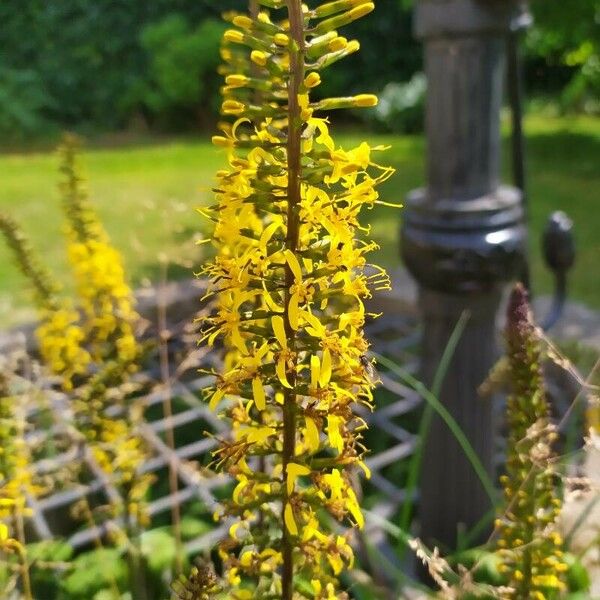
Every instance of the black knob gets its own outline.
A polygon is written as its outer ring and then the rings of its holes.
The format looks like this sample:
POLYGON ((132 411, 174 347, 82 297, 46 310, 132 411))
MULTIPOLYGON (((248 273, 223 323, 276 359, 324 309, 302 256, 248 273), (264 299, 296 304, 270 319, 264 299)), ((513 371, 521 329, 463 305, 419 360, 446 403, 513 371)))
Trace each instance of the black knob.
POLYGON ((545 260, 550 269, 556 272, 565 272, 572 267, 575 261, 575 243, 573 233, 573 222, 563 211, 555 211, 549 218, 543 233, 542 245, 545 260))

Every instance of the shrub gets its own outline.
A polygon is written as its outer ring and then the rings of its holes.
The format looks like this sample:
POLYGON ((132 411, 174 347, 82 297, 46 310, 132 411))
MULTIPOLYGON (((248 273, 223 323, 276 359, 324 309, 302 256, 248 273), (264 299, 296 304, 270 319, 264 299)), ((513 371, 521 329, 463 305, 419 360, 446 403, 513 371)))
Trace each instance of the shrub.
POLYGON ((153 116, 165 125, 186 124, 194 120, 208 119, 217 110, 218 94, 218 79, 215 71, 219 61, 219 46, 224 27, 217 21, 208 18, 195 28, 180 14, 169 16, 160 22, 148 25, 142 32, 141 40, 142 46, 149 55, 149 77, 147 83, 142 87, 140 100, 149 110, 153 116))

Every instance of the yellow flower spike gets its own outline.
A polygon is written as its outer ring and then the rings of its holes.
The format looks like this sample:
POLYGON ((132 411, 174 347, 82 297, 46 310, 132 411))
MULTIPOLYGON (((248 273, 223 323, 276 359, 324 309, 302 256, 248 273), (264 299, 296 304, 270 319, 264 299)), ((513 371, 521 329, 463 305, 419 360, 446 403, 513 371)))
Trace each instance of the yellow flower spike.
POLYGON ((264 390, 263 385, 261 380, 258 376, 253 378, 252 385, 254 401, 258 410, 263 411, 266 409, 266 399, 264 390))
POLYGON ((295 487, 295 483, 298 477, 303 476, 309 475, 311 471, 307 466, 294 463, 288 463, 286 470, 287 477, 286 480, 287 490, 287 494, 290 495, 293 493, 295 487))
POLYGON ((215 224, 213 238, 218 254, 202 271, 211 281, 208 295, 217 297, 217 310, 203 319, 202 340, 210 343, 223 340, 226 353, 217 388, 238 402, 220 402, 220 397, 207 398, 231 424, 232 436, 223 440, 215 454, 219 466, 235 478, 233 500, 225 509, 229 518, 244 524, 220 550, 224 567, 224 580, 232 583, 225 593, 230 598, 279 596, 284 600, 293 598, 293 576, 322 582, 317 600, 334 599, 342 592, 335 577, 352 564, 353 554, 345 539, 320 528, 315 514, 324 512, 347 524, 360 526, 362 515, 345 470, 358 466, 366 471, 359 430, 365 427, 350 410, 358 399, 367 406, 372 400, 372 381, 362 375, 360 357, 368 347, 363 332, 365 318, 363 300, 386 281, 382 272, 366 271, 366 255, 376 244, 359 238, 370 233, 359 221, 360 209, 372 207, 379 197, 375 189, 392 172, 372 162, 369 145, 346 149, 336 146, 323 110, 374 103, 360 96, 311 101, 311 92, 321 81, 323 70, 359 47, 333 30, 318 34, 317 27, 346 24, 370 9, 371 2, 352 0, 315 3, 310 7, 294 1, 260 0, 263 7, 284 9, 273 13, 273 24, 265 10, 252 20, 230 17, 242 31, 225 34, 225 43, 241 43, 243 47, 224 53, 224 111, 247 117, 232 126, 223 125, 220 144, 228 149, 228 168, 220 170, 215 187, 215 205, 205 213, 215 224), (328 447, 338 452, 338 469, 310 469, 300 457, 316 455, 328 447), (324 169, 321 177, 310 176, 312 154, 317 153, 324 169), (315 555, 295 552, 293 537, 299 534, 315 555), (259 456, 267 469, 255 471, 259 456), (274 502, 282 506, 282 514, 273 514, 274 502), (266 553, 277 547, 277 558, 266 553), (236 88, 253 88, 240 94, 236 88))
POLYGON ((296 523, 292 506, 287 502, 284 511, 284 519, 285 525, 289 533, 293 536, 298 536, 298 528, 296 523))

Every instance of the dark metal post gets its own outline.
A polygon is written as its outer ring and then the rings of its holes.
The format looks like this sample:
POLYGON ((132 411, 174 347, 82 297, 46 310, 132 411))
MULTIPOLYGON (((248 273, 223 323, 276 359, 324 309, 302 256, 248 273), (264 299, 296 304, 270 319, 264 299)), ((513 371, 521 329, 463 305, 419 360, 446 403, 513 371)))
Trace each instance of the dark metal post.
MULTIPOLYGON (((526 240, 521 193, 516 188, 500 185, 500 110, 503 93, 506 37, 524 13, 518 0, 419 0, 416 11, 416 35, 424 40, 428 93, 426 120, 427 143, 427 187, 410 193, 403 217, 402 252, 406 266, 419 283, 424 332, 422 355, 422 377, 430 383, 444 349, 460 315, 466 311, 471 316, 443 384, 440 398, 467 436, 489 474, 493 477, 494 431, 492 402, 480 398, 476 392, 497 357, 495 319, 504 283, 520 271, 526 240)), ((439 418, 434 418, 424 445, 420 508, 421 536, 424 542, 455 548, 458 530, 470 531, 493 506, 457 440, 439 418)))

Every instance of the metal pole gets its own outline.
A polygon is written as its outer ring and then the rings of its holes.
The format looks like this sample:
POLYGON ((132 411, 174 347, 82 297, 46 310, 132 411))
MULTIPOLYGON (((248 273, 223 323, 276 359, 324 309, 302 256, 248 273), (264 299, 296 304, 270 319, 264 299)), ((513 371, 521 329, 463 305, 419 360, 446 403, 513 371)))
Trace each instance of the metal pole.
MULTIPOLYGON (((420 0, 416 7, 415 32, 424 42, 428 95, 426 114, 427 154, 427 187, 410 193, 403 217, 402 254, 406 265, 419 284, 424 333, 422 349, 422 378, 429 384, 453 329, 462 312, 471 316, 443 383, 440 398, 464 431, 489 474, 493 477, 495 428, 492 401, 479 398, 476 391, 497 357, 495 319, 503 287, 521 268, 526 240, 521 191, 500 184, 500 115, 504 78, 506 37, 524 13, 516 0, 420 0)), ((421 536, 424 542, 455 549, 460 529, 469 532, 492 509, 492 503, 452 433, 439 418, 434 418, 424 443, 420 509, 421 536)))

